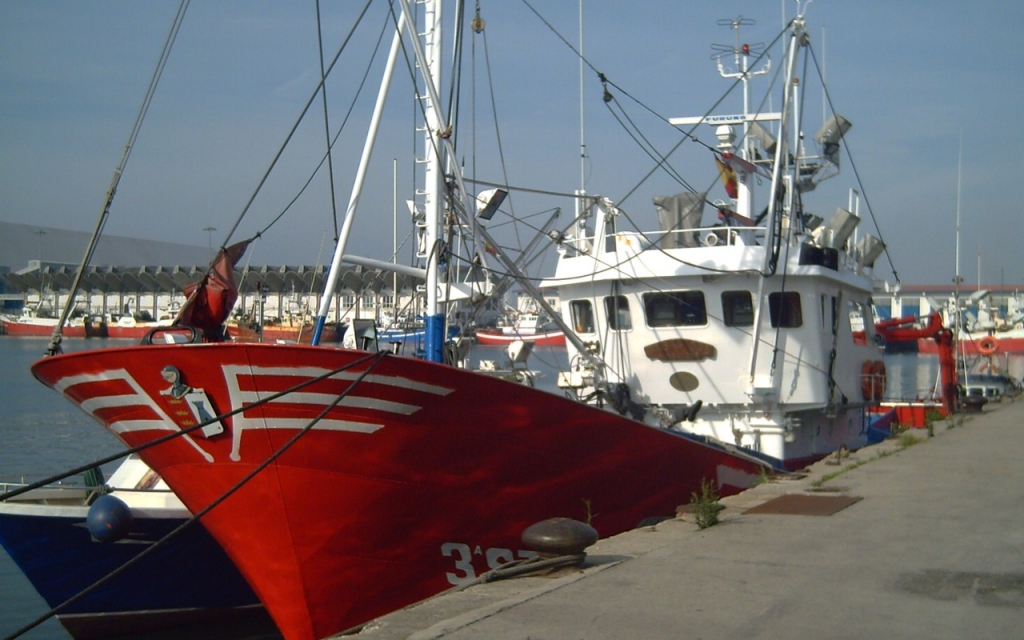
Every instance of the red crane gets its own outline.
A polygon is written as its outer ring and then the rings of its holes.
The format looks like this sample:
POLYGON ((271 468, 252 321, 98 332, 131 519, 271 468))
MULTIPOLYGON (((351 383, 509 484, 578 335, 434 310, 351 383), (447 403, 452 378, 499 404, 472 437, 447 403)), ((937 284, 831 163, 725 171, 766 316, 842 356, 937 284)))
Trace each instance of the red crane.
POLYGON ((947 415, 954 413, 958 407, 958 386, 953 345, 953 331, 943 326, 941 314, 935 311, 927 316, 927 323, 922 327, 917 324, 920 318, 915 316, 892 319, 875 323, 876 334, 881 336, 888 342, 898 342, 930 338, 936 341, 938 347, 941 381, 941 397, 944 409, 947 415))

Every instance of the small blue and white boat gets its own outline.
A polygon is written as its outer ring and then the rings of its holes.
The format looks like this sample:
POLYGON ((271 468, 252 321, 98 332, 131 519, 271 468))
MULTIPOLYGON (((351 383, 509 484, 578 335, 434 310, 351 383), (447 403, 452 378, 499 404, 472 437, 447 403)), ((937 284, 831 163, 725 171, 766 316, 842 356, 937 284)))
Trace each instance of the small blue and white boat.
MULTIPOLYGON (((97 478, 96 486, 54 485, 36 489, 0 502, 0 543, 49 606, 56 608, 151 547, 192 516, 159 476, 137 458, 130 457, 123 462, 106 484, 97 478), (98 522, 107 525, 99 533, 106 541, 94 538, 98 522), (98 512, 97 505, 114 505, 109 513, 98 512)), ((70 634, 77 639, 98 638, 177 636, 229 638, 280 636, 253 591, 218 544, 198 522, 60 612, 56 617, 70 634)), ((16 485, 0 483, 0 494, 16 489, 16 485)))

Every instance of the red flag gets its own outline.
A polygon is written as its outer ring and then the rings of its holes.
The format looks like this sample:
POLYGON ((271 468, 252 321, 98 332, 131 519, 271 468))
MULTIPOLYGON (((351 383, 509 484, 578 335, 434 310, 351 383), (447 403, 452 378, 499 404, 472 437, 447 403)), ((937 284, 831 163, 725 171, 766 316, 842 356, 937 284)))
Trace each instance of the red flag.
POLYGON ((738 186, 736 174, 732 167, 721 161, 716 155, 715 159, 719 173, 727 194, 731 199, 736 199, 738 194, 738 186))
POLYGON ((250 242, 246 240, 221 250, 215 259, 210 270, 199 282, 187 286, 184 290, 187 299, 176 319, 175 323, 203 330, 205 334, 218 335, 221 327, 228 317, 237 299, 238 292, 233 275, 233 268, 244 254, 250 242))

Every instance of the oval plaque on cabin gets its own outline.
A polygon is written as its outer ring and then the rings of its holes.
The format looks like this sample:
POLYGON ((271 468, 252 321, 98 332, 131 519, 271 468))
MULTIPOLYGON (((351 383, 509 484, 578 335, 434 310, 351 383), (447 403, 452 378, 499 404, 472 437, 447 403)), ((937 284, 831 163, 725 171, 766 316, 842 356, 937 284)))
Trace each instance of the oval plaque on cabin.
POLYGON ((689 372, 681 371, 671 375, 669 379, 671 386, 677 390, 684 392, 693 392, 699 385, 699 380, 695 375, 689 372))
POLYGON ((715 357, 717 352, 716 348, 710 344, 694 340, 676 338, 658 342, 644 347, 645 354, 649 359, 667 362, 687 362, 698 361, 715 357))

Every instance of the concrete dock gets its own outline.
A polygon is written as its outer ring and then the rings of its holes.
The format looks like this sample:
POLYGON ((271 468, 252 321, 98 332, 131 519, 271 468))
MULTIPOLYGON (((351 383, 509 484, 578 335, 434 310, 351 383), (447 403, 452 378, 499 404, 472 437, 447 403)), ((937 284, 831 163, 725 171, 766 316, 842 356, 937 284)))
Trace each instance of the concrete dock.
POLYGON ((922 428, 851 454, 837 464, 817 463, 799 478, 771 481, 725 500, 718 525, 702 530, 686 515, 598 542, 589 549, 585 564, 546 575, 498 581, 444 594, 374 621, 355 636, 375 639, 608 640, 704 638, 1024 638, 1024 400, 988 404, 982 413, 934 422, 930 431, 922 428), (797 514, 746 513, 783 495, 798 496, 797 514), (830 515, 806 515, 845 506, 830 515))

